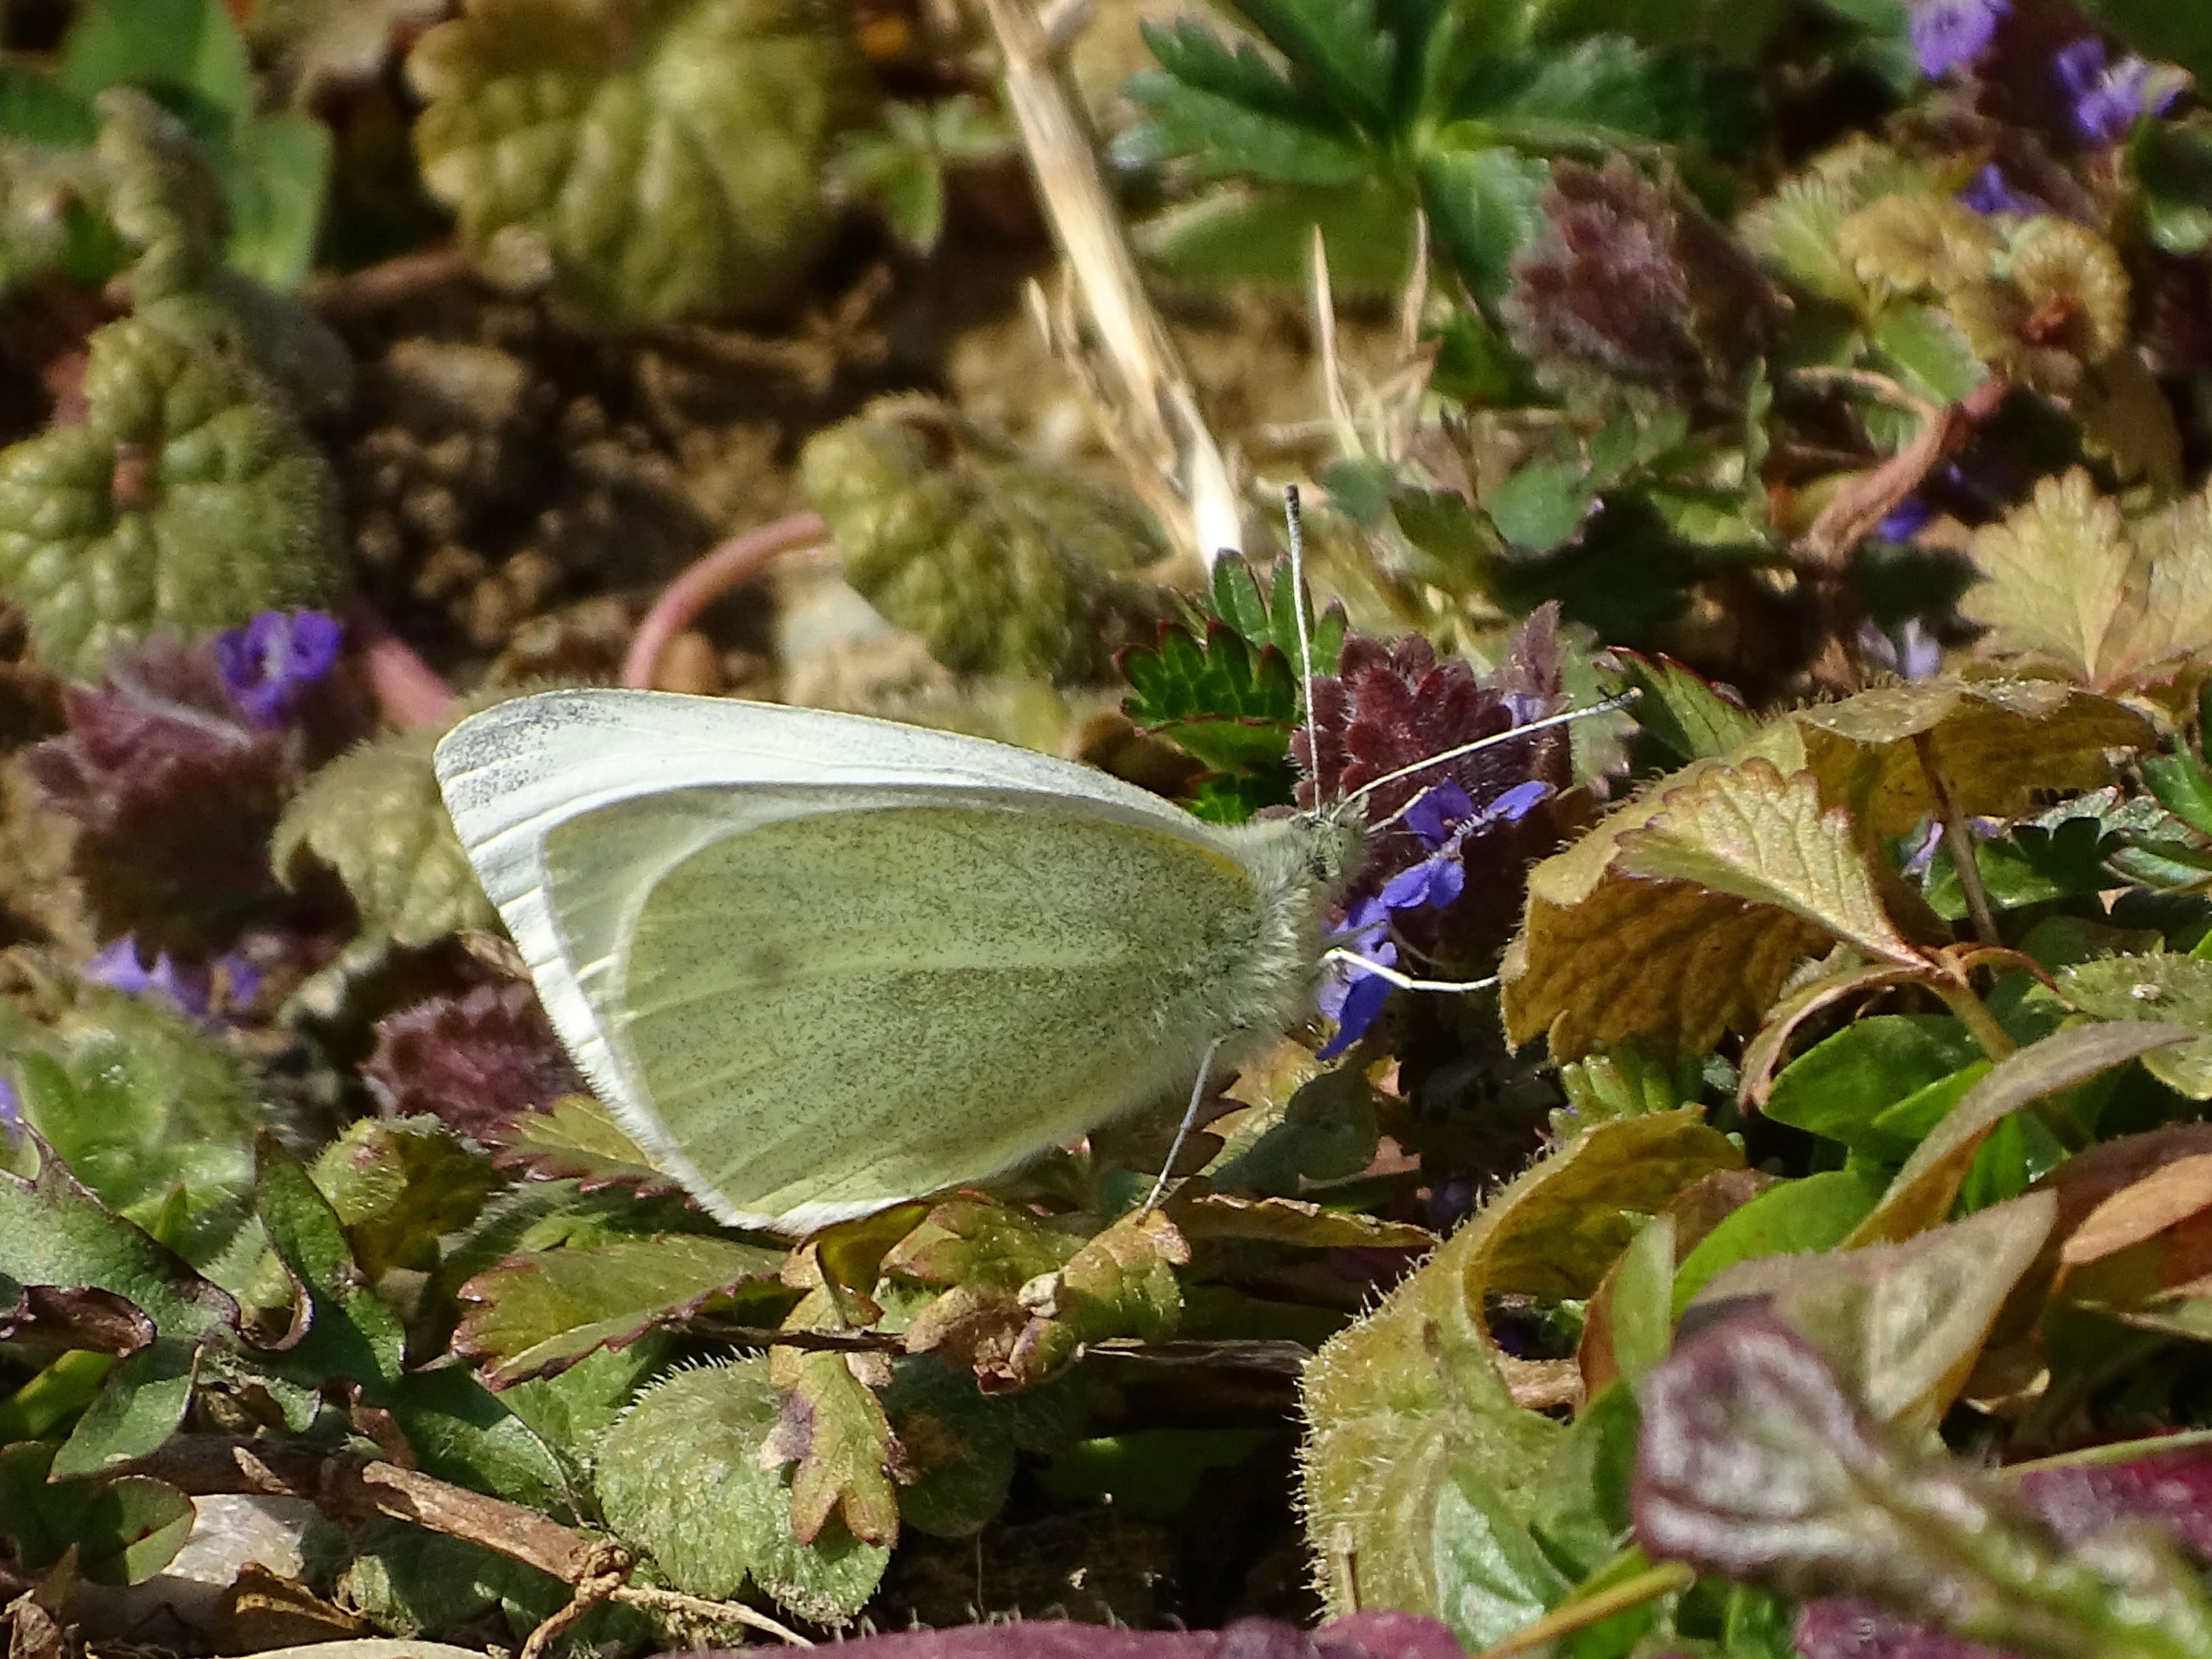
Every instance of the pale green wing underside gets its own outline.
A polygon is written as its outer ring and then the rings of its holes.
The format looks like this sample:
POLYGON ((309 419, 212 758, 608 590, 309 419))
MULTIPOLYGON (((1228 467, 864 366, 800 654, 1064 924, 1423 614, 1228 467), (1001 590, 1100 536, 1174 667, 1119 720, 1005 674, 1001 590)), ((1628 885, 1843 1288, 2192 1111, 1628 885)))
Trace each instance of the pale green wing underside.
POLYGON ((544 887, 566 956, 626 1086, 611 1104, 723 1218, 801 1231, 991 1173, 1188 1084, 1208 1041, 1206 992, 1249 947, 1261 899, 1251 873, 1226 853, 1085 804, 1032 793, 757 787, 681 788, 615 802, 552 826, 544 841, 544 887))

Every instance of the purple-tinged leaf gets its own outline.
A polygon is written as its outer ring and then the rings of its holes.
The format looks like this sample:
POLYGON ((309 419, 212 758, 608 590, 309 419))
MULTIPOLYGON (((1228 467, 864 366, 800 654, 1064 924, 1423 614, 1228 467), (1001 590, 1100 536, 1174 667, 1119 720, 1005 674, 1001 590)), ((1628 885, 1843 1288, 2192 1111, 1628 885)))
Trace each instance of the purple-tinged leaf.
POLYGON ((2049 1659, 2100 1654, 2146 1659, 2200 1659, 2212 1652, 2212 1611, 2201 1584, 2171 1551, 2146 1532, 2112 1528, 2065 1545, 1991 1476, 1936 1455, 1875 1422, 1803 1339, 1765 1311, 1747 1310, 1689 1337, 1647 1377, 1641 1398, 1644 1424, 1632 1501, 1636 1534, 1647 1552, 1795 1596, 1854 1595, 1896 1615, 1990 1646, 2049 1659))
POLYGON ((2112 1463, 2069 1463, 2023 1472, 2020 1489, 2056 1534, 2070 1541, 2086 1538, 2118 1520, 2146 1519, 2160 1522, 2182 1547, 2201 1559, 2212 1562, 2212 1447, 2194 1445, 2112 1463))
POLYGON ((2011 1659, 1999 1650, 1905 1621, 1853 1598, 1822 1597, 1805 1603, 1791 1633, 1802 1659, 2011 1659))

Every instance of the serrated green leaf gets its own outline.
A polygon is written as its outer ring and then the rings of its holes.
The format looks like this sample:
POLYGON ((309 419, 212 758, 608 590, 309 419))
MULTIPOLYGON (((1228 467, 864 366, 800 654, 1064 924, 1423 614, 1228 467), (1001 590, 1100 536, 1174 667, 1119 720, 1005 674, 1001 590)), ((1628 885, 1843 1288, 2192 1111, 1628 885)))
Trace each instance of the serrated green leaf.
POLYGON ((604 1346, 624 1346, 662 1322, 708 1309, 725 1312, 738 1306, 750 1322, 773 1323, 785 1313, 792 1297, 777 1280, 785 1252, 712 1236, 662 1236, 581 1248, 550 1249, 512 1258, 465 1282, 459 1295, 473 1304, 453 1338, 455 1351, 490 1362, 485 1379, 496 1388, 557 1370, 604 1346))
POLYGON ((1756 716, 1689 669, 1668 657, 1647 658, 1631 651, 1614 652, 1621 688, 1640 693, 1631 712, 1638 726, 1666 747, 1678 763, 1724 754, 1745 741, 1758 726, 1756 716))
POLYGON ((1378 24, 1376 0, 1232 0, 1231 9, 1273 46, 1343 114, 1364 131, 1378 135, 1384 131, 1391 112, 1394 70, 1397 68, 1397 40, 1378 24))
POLYGON ((1437 150, 1421 157, 1418 174, 1422 199, 1439 247, 1448 254, 1473 293, 1486 303, 1494 303, 1510 285, 1513 258, 1531 241, 1541 221, 1540 201, 1547 175, 1544 164, 1501 147, 1437 150))
POLYGON ((649 1389, 603 1440, 595 1465, 595 1487, 610 1525, 626 1542, 647 1554, 672 1586, 714 1600, 734 1597, 750 1583, 799 1616, 830 1625, 848 1622, 868 1599, 890 1559, 887 1547, 860 1543, 833 1517, 811 1544, 801 1544, 792 1532, 790 1497, 783 1471, 763 1467, 763 1453, 781 1418, 782 1398, 767 1379, 765 1362, 755 1360, 682 1371, 649 1389))
POLYGON ((1260 111, 1167 75, 1138 76, 1129 84, 1129 95, 1146 108, 1157 137, 1152 140, 1168 154, 1188 158, 1204 178, 1248 178, 1261 183, 1337 190, 1357 185, 1370 174, 1372 161, 1358 145, 1322 127, 1260 111))
POLYGON ((461 240, 494 280, 521 283, 548 276, 570 297, 610 321, 640 324, 771 304, 801 275, 834 226, 818 178, 833 138, 865 103, 865 73, 845 20, 831 7, 768 0, 669 0, 624 11, 595 0, 474 0, 461 16, 428 31, 408 58, 409 78, 427 105, 415 123, 414 139, 425 187, 458 212, 461 240))
POLYGON ((271 864, 288 883, 300 880, 307 855, 335 870, 368 925, 404 945, 425 945, 453 932, 495 929, 498 917, 475 875, 439 793, 431 755, 447 726, 434 726, 385 734, 318 769, 289 805, 271 840, 271 864))
POLYGON ((432 1119, 369 1119, 351 1125, 319 1156, 310 1173, 341 1221, 358 1266, 374 1281, 395 1267, 426 1271, 437 1263, 440 1240, 472 1222, 497 1181, 489 1160, 432 1119))
POLYGON ((1220 185, 1172 206, 1133 228, 1133 242, 1148 264, 1176 276, 1214 283, 1262 283, 1292 289, 1310 280, 1312 234, 1320 229, 1328 257, 1333 291, 1343 295, 1401 293, 1412 267, 1413 220, 1406 195, 1370 175, 1342 188, 1220 185))
POLYGON ((216 358, 136 318, 109 324, 93 335, 82 389, 88 406, 82 424, 52 430, 0 452, 0 589, 26 613, 39 655, 58 672, 94 678, 113 649, 165 629, 191 635, 246 624, 258 611, 325 605, 342 590, 345 573, 337 555, 336 486, 328 465, 255 372, 216 358))
POLYGON ((1500 534, 1516 551, 1524 554, 1548 553, 1572 538, 1597 503, 1589 465, 1578 458, 1531 460, 1518 468, 1485 496, 1482 506, 1500 534))

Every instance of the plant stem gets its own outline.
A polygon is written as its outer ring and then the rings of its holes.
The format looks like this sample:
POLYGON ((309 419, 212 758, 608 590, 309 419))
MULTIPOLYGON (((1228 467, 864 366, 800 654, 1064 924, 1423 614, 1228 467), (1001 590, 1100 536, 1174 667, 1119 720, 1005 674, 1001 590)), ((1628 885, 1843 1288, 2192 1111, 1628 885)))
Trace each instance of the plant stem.
POLYGON ((688 627, 714 599, 768 572, 784 556, 808 548, 820 549, 830 533, 819 514, 802 510, 722 542, 685 569, 659 597, 637 627, 622 666, 620 682, 624 687, 651 689, 660 658, 670 641, 688 627))
POLYGON ((1474 1659, 1508 1659, 1538 1650, 1559 1638, 1583 1630, 1615 1614, 1689 1588, 1695 1579, 1694 1572, 1680 1563, 1665 1563, 1585 1598, 1566 1603, 1479 1655, 1474 1659))
POLYGON ((1913 734, 1913 748, 1938 810, 1945 842, 1950 852, 1977 938, 1984 945, 2001 948, 2002 943, 1986 890, 1982 881, 1969 828, 1959 810, 1937 760, 1931 732, 1923 731, 1913 734))
POLYGON ((1998 1024, 1967 982, 1942 976, 1935 976, 1924 982, 1941 997, 1993 1061, 2001 1060, 2016 1052, 2017 1045, 1998 1024))
POLYGON ((345 627, 361 650, 379 710, 395 726, 403 729, 434 724, 446 718, 454 697, 451 687, 392 629, 384 617, 368 600, 356 595, 346 606, 345 627))

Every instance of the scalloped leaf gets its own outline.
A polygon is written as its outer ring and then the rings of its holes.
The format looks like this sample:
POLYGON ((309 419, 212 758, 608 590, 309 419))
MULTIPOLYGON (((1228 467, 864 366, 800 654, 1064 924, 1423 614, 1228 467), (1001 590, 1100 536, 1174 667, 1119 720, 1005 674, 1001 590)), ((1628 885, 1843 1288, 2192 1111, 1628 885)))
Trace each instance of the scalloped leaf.
POLYGON ((2124 518, 2117 502, 2099 494, 2088 472, 2077 468, 2039 483, 2031 499, 2002 521, 1976 532, 1972 555, 1986 580, 1961 599, 1960 613, 1991 629, 1982 648, 1993 655, 2053 668, 2101 690, 2167 679, 2212 645, 2212 500, 2199 493, 2133 523, 2124 518))
POLYGON ((567 1178, 577 1180, 586 1192, 617 1182, 635 1186, 641 1196, 680 1189, 680 1183, 655 1167, 644 1150, 637 1146, 602 1102, 589 1094, 569 1094, 558 1097, 545 1107, 517 1115, 498 1161, 502 1168, 526 1169, 539 1179, 567 1178))
POLYGON ((834 139, 865 104, 865 75, 848 26, 835 7, 811 0, 470 0, 460 16, 428 31, 408 58, 409 78, 427 104, 414 129, 424 185, 457 212, 463 244, 494 281, 531 287, 549 276, 564 294, 607 320, 637 325, 772 304, 803 273, 834 225, 819 177, 834 139))
MULTIPOLYGON (((1673 1053, 1704 1053, 1728 1030, 1753 1030, 1796 962, 1844 939, 1875 958, 1916 967, 1921 960, 1888 918, 1846 813, 1822 807, 1817 779, 1754 754, 1734 764, 1697 762, 1614 812, 1578 843, 1530 872, 1526 921, 1502 964, 1503 1007, 1509 1039, 1516 1044, 1548 1035, 1555 1059, 1573 1059, 1599 1045, 1639 1040, 1673 1053), (1703 970, 1707 963, 1729 963, 1727 974, 1703 970)), ((1771 733, 1786 753, 1790 732, 1771 733)))
POLYGON ((1018 1302, 1030 1317, 1014 1344, 1002 1377, 1015 1387, 1034 1384, 1075 1359, 1085 1345, 1116 1336, 1161 1341, 1173 1336, 1182 1321, 1185 1293, 1176 1269, 1190 1265, 1190 1246, 1167 1215, 1150 1210, 1127 1213, 1082 1245, 1058 1270, 1023 1285, 1018 1302))
POLYGON ((1036 465, 947 410, 893 403, 823 429, 808 440, 800 456, 801 485, 831 530, 845 579, 889 620, 921 635, 937 660, 959 673, 1042 678, 1062 684, 1096 684, 1108 677, 1116 650, 1152 627, 1163 610, 1157 586, 1140 574, 1168 552, 1153 524, 1132 501, 1060 470, 1036 465))
POLYGON ((2212 963, 2188 956, 2159 954, 2108 956, 2062 969, 2057 977, 2058 995, 2082 1012, 2106 1021, 2145 1021, 2183 1025, 2206 1035, 2187 1044, 2154 1049, 2142 1055, 2144 1066, 2154 1077, 2194 1101, 2212 1100, 2212 963))
POLYGON ((764 1464, 764 1452, 782 1412, 782 1397, 768 1380, 766 1362, 752 1359, 682 1371, 649 1388, 602 1442, 595 1462, 594 1484, 608 1523, 619 1538, 648 1555, 669 1583, 688 1593, 715 1599, 732 1599, 751 1583, 799 1616, 826 1624, 844 1624, 867 1601, 890 1558, 888 1547, 861 1543, 833 1518, 811 1544, 800 1542, 792 1532, 790 1498, 784 1473, 764 1464))
POLYGON ((438 1264, 440 1240, 473 1222, 498 1181, 487 1156, 463 1144, 434 1119, 379 1119, 352 1123, 316 1158, 309 1174, 341 1221, 358 1266, 374 1281, 395 1267, 425 1272, 438 1264))
POLYGON ((297 885, 307 856, 334 870, 353 899, 365 926, 381 931, 402 945, 420 946, 460 931, 494 931, 499 926, 497 915, 479 884, 440 795, 431 757, 447 726, 436 726, 389 733, 366 743, 316 771, 287 808, 271 841, 271 860, 282 879, 297 885))
POLYGON ((601 1347, 622 1348, 661 1324, 696 1313, 740 1311, 756 1323, 781 1319, 792 1297, 778 1279, 786 1252, 713 1236, 661 1235, 586 1248, 549 1249, 513 1258, 465 1281, 458 1295, 472 1306, 453 1336, 453 1350, 489 1364, 482 1374, 494 1389, 559 1371, 601 1347))
POLYGON ((1741 1152, 1690 1110, 1613 1121, 1590 1127, 1523 1173, 1364 1319, 1328 1341, 1306 1369, 1302 1389, 1308 1430, 1301 1454, 1308 1540, 1322 1560, 1352 1551, 1361 1603, 1442 1617, 1465 1642, 1501 1640, 1506 1613, 1525 1624, 1530 1582, 1523 1574, 1484 1595, 1456 1565, 1439 1518, 1445 1503, 1486 1539, 1493 1558, 1516 1560, 1544 1495, 1545 1474, 1566 1431, 1547 1416, 1513 1405, 1484 1313, 1486 1297, 1508 1291, 1547 1299, 1591 1296, 1647 1217, 1706 1173, 1742 1166, 1741 1152))
POLYGON ((82 424, 56 428, 0 452, 0 590, 26 614, 39 657, 64 675, 93 678, 115 649, 165 629, 189 635, 246 625, 258 611, 325 606, 343 590, 335 482, 327 463, 258 375, 137 319, 122 319, 93 334, 82 386, 87 410, 82 424))

